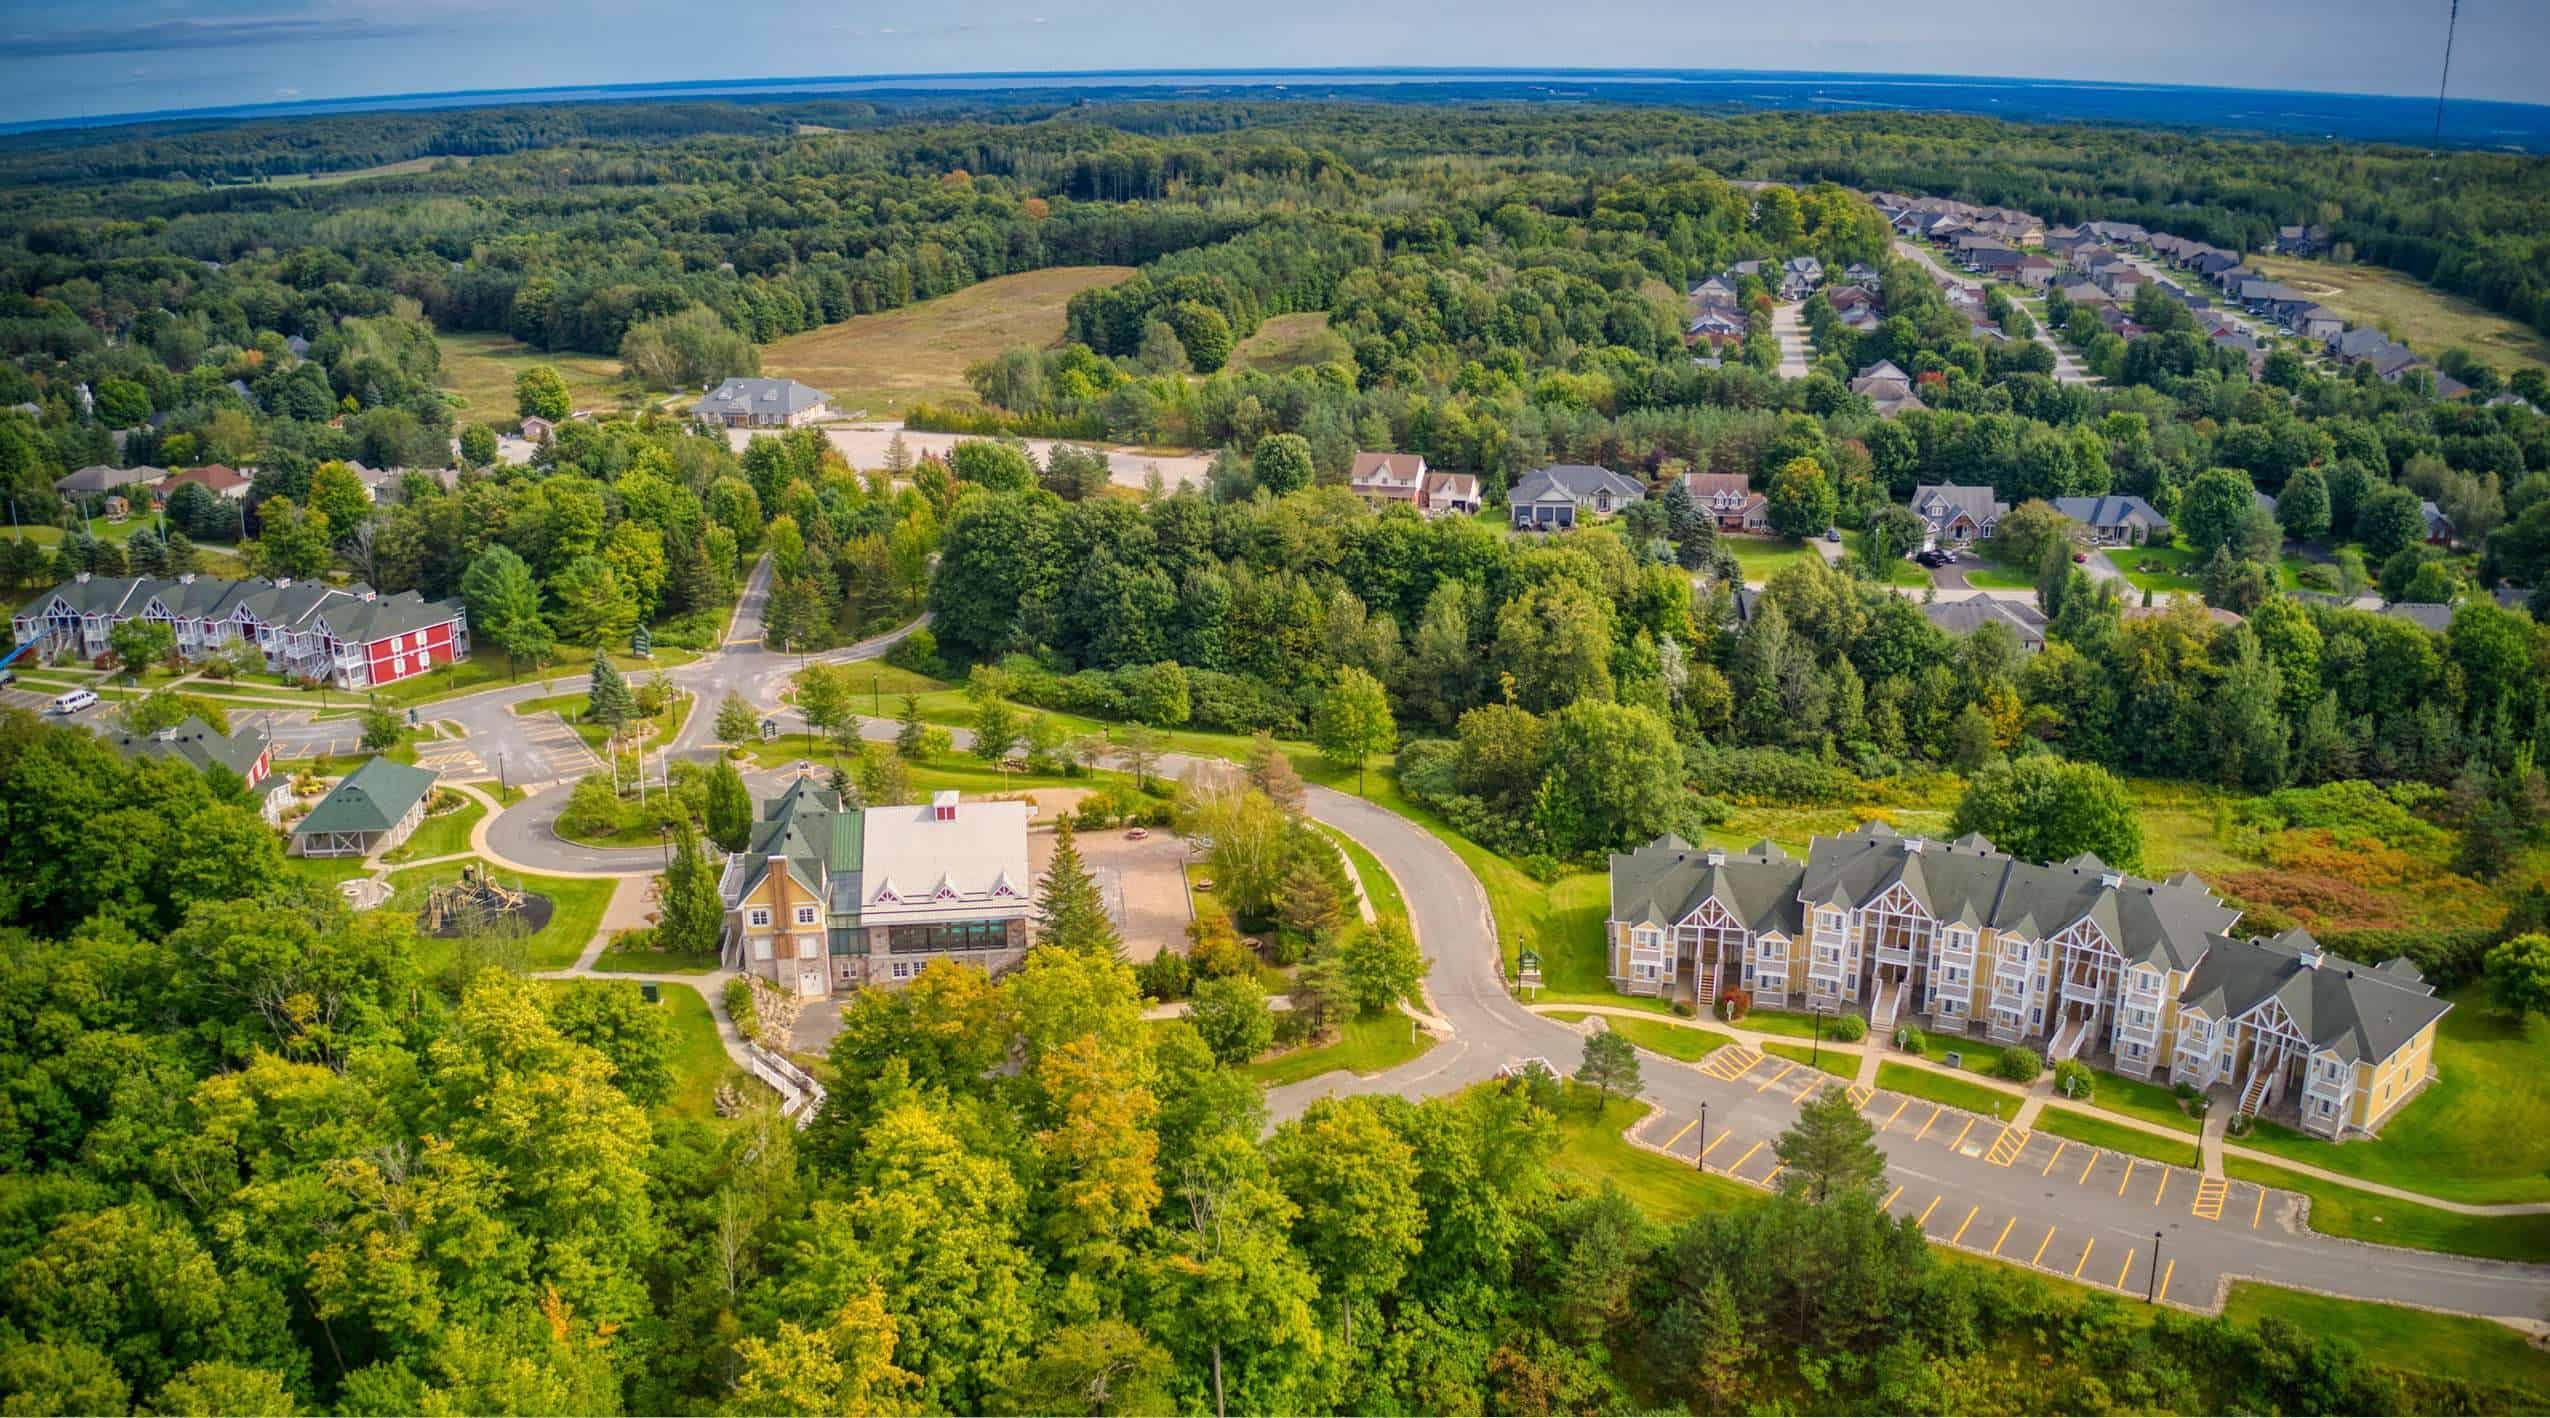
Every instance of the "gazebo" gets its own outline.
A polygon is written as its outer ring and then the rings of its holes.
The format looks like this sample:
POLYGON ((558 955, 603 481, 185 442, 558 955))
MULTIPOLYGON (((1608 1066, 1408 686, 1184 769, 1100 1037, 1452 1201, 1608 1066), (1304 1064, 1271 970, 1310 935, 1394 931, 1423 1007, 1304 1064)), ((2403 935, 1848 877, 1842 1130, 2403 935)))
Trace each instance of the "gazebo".
POLYGON ((365 856, 395 848, 406 840, 425 816, 428 799, 437 776, 434 772, 375 756, 346 777, 293 829, 293 843, 298 854, 307 857, 365 856))

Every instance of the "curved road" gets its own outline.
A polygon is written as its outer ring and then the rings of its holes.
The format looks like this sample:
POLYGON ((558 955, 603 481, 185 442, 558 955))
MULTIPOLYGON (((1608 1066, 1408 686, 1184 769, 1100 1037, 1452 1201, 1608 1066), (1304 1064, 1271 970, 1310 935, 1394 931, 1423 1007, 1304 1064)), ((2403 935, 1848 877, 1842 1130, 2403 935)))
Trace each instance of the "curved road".
MULTIPOLYGON (((2037 1136, 2015 1152, 1993 1146, 1999 1125, 1879 1091, 1865 1105, 1889 1157, 1890 1209, 1919 1219, 1932 1240, 2140 1296, 2156 1279, 2144 1261, 2157 1233, 2167 1261, 2166 1298, 2213 1309, 2236 1277, 2327 1293, 2538 1323, 2550 1298, 2550 1269, 2365 1245, 2315 1235, 2293 1223, 2296 1198, 2238 1184, 2237 1206, 2216 1197, 2209 1217, 2195 1176, 2037 1136)), ((1426 993, 1453 1033, 1415 1061, 1368 1078, 1338 1072, 1268 1091, 1270 1115, 1288 1119, 1325 1095, 1386 1091, 1417 1099, 1461 1090, 1522 1059, 1541 1058, 1563 1074, 1575 1067, 1585 1037, 1577 1028, 1536 1015, 1509 996, 1489 903, 1478 879, 1443 841, 1406 819, 1355 796, 1314 786, 1307 794, 1311 815, 1363 843, 1399 883, 1428 966, 1426 993)), ((1732 1079, 1646 1054, 1642 1097, 1658 1109, 1632 1136, 1686 1164, 1704 1149, 1712 1170, 1741 1169, 1758 1183, 1768 1169, 1767 1142, 1793 1121, 1798 1101, 1824 1083, 1825 1074, 1773 1058, 1732 1079)), ((703 752, 716 700, 730 687, 773 713, 779 686, 797 663, 756 643, 767 567, 758 569, 724 648, 670 676, 699 697, 674 752, 703 752)), ((654 869, 657 851, 593 849, 559 841, 549 829, 564 788, 543 792, 492 819, 488 847, 509 862, 536 869, 637 874, 654 869)), ((498 690, 437 706, 436 717, 499 730, 513 703, 545 692, 537 685, 498 690)), ((874 658, 912 629, 908 627, 817 658, 832 662, 874 658)), ((1161 758, 1162 772, 1175 776, 1206 760, 1174 754, 1161 758)), ((890 739, 892 721, 867 719, 862 733, 890 739)))

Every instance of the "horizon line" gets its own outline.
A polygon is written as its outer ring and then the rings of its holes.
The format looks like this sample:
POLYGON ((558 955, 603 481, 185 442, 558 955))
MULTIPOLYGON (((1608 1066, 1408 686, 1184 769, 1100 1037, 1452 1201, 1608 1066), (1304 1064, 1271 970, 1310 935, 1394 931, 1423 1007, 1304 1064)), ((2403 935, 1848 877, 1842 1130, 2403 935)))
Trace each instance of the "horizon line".
MULTIPOLYGON (((417 91, 214 105, 0 122, 0 136, 214 119, 286 118, 327 110, 342 114, 415 108, 449 109, 585 102, 718 91, 812 89, 810 96, 856 88, 891 93, 898 84, 962 85, 994 90, 1023 80, 1059 86, 1086 80, 1335 78, 1405 76, 1413 79, 1546 77, 1563 79, 1648 81, 1737 76, 1757 81, 1832 80, 1884 83, 1942 80, 2079 90, 2211 93, 2424 102, 2428 95, 1921 71, 1871 71, 1614 66, 1419 65, 1342 65, 1336 66, 1161 67, 1060 70, 970 70, 897 73, 757 76, 417 91)), ((2448 102, 2522 109, 2550 109, 2550 104, 2505 99, 2465 98, 2448 102)))

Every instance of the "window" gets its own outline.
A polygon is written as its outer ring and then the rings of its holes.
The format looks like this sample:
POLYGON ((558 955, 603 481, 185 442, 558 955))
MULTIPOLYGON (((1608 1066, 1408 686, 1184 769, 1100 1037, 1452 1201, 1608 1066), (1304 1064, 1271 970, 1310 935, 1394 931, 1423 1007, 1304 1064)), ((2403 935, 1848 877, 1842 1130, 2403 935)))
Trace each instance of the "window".
POLYGON ((2128 1058, 2139 1060, 2144 1057, 2144 1048, 2141 1044, 2129 1042, 2126 1046, 2126 1054, 2128 1058))
POLYGON ((978 920, 911 925, 897 925, 889 928, 889 952, 896 954, 944 951, 998 949, 1007 943, 1007 922, 978 920))
POLYGON ((913 962, 907 961, 893 961, 890 968, 892 978, 896 980, 906 980, 911 978, 914 967, 913 962))
POLYGON ((1817 910, 1815 927, 1818 934, 1839 933, 1843 928, 1843 913, 1837 909, 1825 908, 1817 910))
POLYGON ((795 922, 800 925, 812 925, 817 923, 817 908, 810 905, 800 905, 795 908, 795 922))
POLYGON ((2029 1021, 2032 1028, 2041 1027, 2043 1023, 2044 1009, 2041 1004, 2030 1007, 2029 1016, 2029 1021))
POLYGON ((1945 943, 1948 950, 1970 953, 1974 950, 1977 942, 1977 933, 1972 929, 1960 927, 1952 927, 1945 932, 1945 943))
POLYGON ((757 927, 767 927, 771 921, 771 916, 769 910, 764 908, 753 908, 747 914, 747 920, 749 925, 757 927))

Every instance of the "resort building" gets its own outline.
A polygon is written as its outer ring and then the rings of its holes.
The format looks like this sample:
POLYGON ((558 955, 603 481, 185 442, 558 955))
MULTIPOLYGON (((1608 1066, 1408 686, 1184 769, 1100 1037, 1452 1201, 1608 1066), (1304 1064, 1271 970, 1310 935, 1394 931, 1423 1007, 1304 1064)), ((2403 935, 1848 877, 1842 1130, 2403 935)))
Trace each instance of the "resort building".
POLYGON ((465 612, 459 600, 427 601, 411 591, 383 597, 367 585, 334 586, 290 579, 233 581, 189 574, 170 579, 143 577, 97 577, 85 572, 24 604, 12 619, 16 640, 47 659, 66 652, 92 659, 107 652, 113 626, 135 618, 169 624, 180 659, 198 660, 247 642, 263 651, 268 671, 358 690, 394 682, 468 656, 469 640, 465 612))
POLYGON ((934 959, 956 960, 998 974, 1025 960, 1034 887, 1027 845, 1028 804, 1017 802, 961 803, 955 791, 941 791, 926 805, 850 809, 812 778, 801 777, 763 807, 744 851, 730 855, 720 882, 728 916, 722 951, 725 964, 806 997, 905 984, 934 959))
POLYGON ((2158 882, 2130 876, 2087 854, 2056 865, 2019 861, 1972 834, 1951 843, 1903 836, 1873 822, 1843 836, 1815 838, 1803 863, 1765 841, 1743 851, 1694 847, 1672 835, 1610 860, 1609 974, 1616 989, 1708 1008, 1736 989, 1765 1006, 1862 1013, 1881 1038, 1901 1022, 2038 1048, 2050 1062, 2076 1058, 2132 1077, 2229 1090, 2243 1114, 2272 1113, 2330 1138, 2375 1130, 2428 1079, 2436 1024, 2448 1009, 2404 958, 2369 967, 2332 955, 2300 931, 2264 941, 2229 936, 2238 917, 2189 872, 2158 882))

